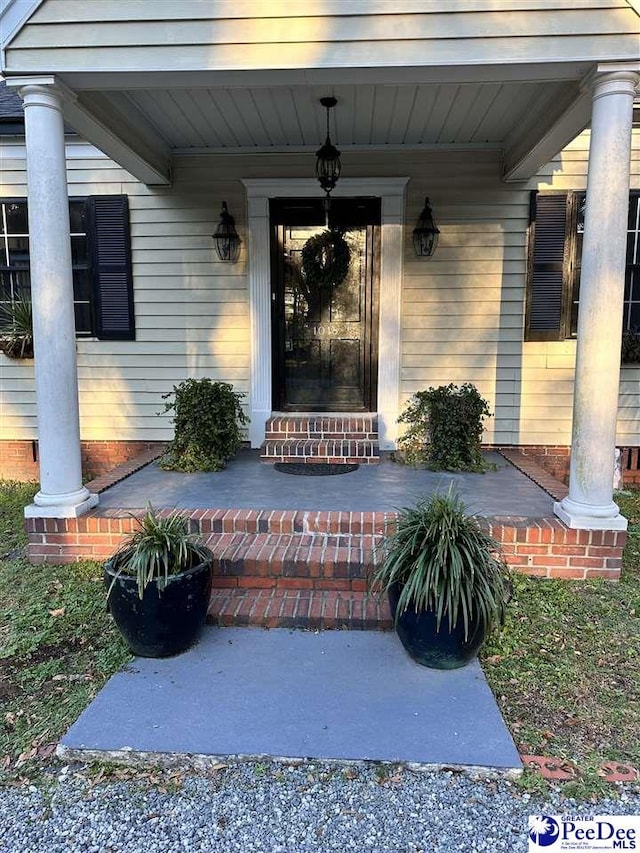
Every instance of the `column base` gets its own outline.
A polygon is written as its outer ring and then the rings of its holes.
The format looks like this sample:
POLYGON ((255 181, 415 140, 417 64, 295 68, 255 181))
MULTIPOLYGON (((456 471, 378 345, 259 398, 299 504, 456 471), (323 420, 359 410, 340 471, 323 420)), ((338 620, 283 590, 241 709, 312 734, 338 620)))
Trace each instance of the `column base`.
POLYGON ((85 490, 87 497, 79 502, 74 504, 52 504, 42 505, 35 502, 25 507, 24 512, 25 518, 74 518, 79 517, 98 505, 99 497, 97 494, 93 494, 85 490))
POLYGON ((613 503, 608 507, 590 507, 576 502, 566 497, 563 501, 554 503, 554 514, 568 527, 574 529, 597 530, 626 530, 628 525, 627 519, 619 513, 617 505, 613 503), (617 514, 601 515, 590 514, 590 510, 603 513, 617 510, 617 514))

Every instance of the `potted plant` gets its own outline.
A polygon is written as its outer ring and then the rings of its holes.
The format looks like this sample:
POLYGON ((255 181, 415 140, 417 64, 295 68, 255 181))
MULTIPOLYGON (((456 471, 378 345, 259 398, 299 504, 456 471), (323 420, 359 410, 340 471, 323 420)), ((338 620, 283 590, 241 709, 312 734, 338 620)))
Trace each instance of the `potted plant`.
POLYGON ((450 491, 446 494, 437 493, 413 507, 401 510, 398 516, 396 529, 385 541, 384 558, 373 578, 374 587, 388 594, 395 625, 400 639, 411 656, 420 664, 439 669, 452 669, 465 665, 475 656, 484 639, 496 624, 502 623, 510 585, 505 563, 499 553, 498 544, 483 531, 476 518, 467 514, 465 504, 450 491))
POLYGON ((143 518, 137 520, 138 527, 104 566, 104 578, 107 589, 107 604, 116 624, 130 648, 135 654, 146 657, 164 657, 180 653, 195 642, 205 621, 211 592, 213 555, 209 549, 196 541, 189 533, 187 519, 174 512, 158 518, 150 504, 143 518))
POLYGON ((0 305, 0 350, 10 358, 19 359, 33 358, 32 304, 29 298, 19 297, 10 302, 0 305))

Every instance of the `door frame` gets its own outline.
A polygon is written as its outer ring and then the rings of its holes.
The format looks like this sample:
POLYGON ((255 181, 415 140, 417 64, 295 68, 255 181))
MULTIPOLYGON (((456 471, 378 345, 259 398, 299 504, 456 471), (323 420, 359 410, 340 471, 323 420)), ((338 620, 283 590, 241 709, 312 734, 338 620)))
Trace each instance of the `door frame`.
MULTIPOLYGON (((409 177, 341 178, 332 195, 340 197, 373 196, 381 198, 379 327, 378 332, 378 403, 379 441, 382 449, 393 449, 396 445, 399 408, 401 323, 401 296, 403 263, 405 192, 409 177)), ((250 417, 251 421, 249 433, 252 447, 259 447, 264 439, 266 421, 271 416, 272 382, 271 284, 269 199, 277 198, 314 197, 321 194, 316 180, 312 178, 242 179, 247 195, 248 287, 251 343, 250 417)))

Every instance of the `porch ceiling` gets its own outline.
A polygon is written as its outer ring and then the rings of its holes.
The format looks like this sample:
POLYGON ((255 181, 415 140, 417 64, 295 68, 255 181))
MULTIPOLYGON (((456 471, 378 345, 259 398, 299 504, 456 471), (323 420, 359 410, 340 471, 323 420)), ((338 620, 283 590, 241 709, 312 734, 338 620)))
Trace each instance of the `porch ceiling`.
POLYGON ((406 149, 435 146, 494 147, 502 150, 506 180, 520 180, 529 178, 589 123, 590 100, 580 89, 579 79, 563 77, 554 80, 543 77, 465 80, 448 79, 368 82, 287 84, 265 80, 262 84, 239 80, 209 85, 200 80, 192 85, 176 86, 140 83, 116 88, 107 78, 96 88, 75 88, 73 79, 65 76, 61 82, 69 84, 64 110, 68 124, 147 184, 168 184, 172 155, 205 151, 250 153, 317 149, 324 139, 326 118, 319 98, 332 93, 339 102, 331 117, 332 140, 343 150, 367 148, 406 149))
POLYGON ((287 86, 262 87, 159 89, 82 93, 81 100, 91 109, 128 119, 134 114, 138 125, 143 119, 169 149, 256 150, 278 150, 293 147, 319 147, 325 136, 325 112, 318 101, 323 95, 335 94, 338 104, 332 115, 331 133, 335 143, 344 148, 351 146, 486 145, 502 146, 524 123, 532 127, 546 123, 546 118, 559 100, 567 104, 576 95, 576 85, 570 82, 493 82, 484 84, 450 83, 423 85, 349 85, 325 87, 287 86))

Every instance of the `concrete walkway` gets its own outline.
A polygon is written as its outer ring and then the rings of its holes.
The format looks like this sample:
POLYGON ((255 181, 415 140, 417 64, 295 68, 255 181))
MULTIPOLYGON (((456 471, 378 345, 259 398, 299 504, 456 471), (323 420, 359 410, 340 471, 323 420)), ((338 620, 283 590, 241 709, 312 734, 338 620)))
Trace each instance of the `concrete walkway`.
POLYGON ((138 658, 113 677, 62 739, 59 753, 70 759, 120 758, 141 752, 147 761, 194 756, 384 761, 436 766, 457 766, 518 771, 521 767, 519 757, 477 661, 459 670, 444 672, 421 667, 409 658, 395 634, 358 631, 305 632, 282 629, 206 628, 199 644, 181 656, 160 660, 138 658))

